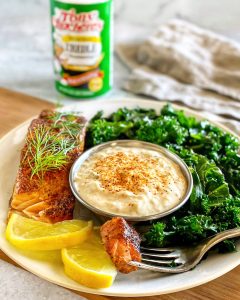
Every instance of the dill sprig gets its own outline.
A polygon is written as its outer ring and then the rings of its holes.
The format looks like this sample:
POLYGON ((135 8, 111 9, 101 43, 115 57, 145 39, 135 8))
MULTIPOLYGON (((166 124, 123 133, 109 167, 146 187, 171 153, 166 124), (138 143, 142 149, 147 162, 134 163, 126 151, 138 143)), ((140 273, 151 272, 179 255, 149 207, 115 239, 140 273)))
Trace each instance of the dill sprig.
POLYGON ((74 115, 70 112, 61 112, 55 111, 53 115, 49 116, 49 119, 53 121, 53 128, 57 129, 61 129, 61 134, 64 135, 68 136, 74 139, 78 137, 80 130, 81 129, 83 125, 81 123, 75 122, 74 122, 76 119, 76 111, 74 115))
POLYGON ((67 138, 62 135, 62 132, 51 132, 51 129, 39 124, 39 126, 30 131, 26 140, 27 148, 23 161, 27 161, 31 169, 31 178, 35 175, 41 178, 46 171, 52 171, 60 168, 67 164, 68 160, 67 153, 71 151, 76 145, 76 140, 72 138, 67 138))
POLYGON ((68 158, 67 154, 77 146, 79 134, 80 135, 83 124, 77 121, 77 115, 67 112, 60 112, 56 111, 47 117, 50 121, 50 125, 39 125, 31 130, 28 134, 26 141, 27 149, 22 162, 27 162, 31 169, 31 179, 35 174, 39 177, 43 177, 43 174, 48 171, 53 171, 61 168, 68 163, 68 158))

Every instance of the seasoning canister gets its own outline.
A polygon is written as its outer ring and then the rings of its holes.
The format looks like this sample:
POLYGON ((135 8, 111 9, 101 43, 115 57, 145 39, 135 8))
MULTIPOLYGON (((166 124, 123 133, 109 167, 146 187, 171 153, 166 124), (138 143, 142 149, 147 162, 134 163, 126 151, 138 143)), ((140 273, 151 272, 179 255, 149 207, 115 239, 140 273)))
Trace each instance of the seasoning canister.
POLYGON ((52 40, 53 44, 54 66, 56 87, 58 91, 67 95, 78 98, 91 98, 102 94, 110 90, 112 83, 112 12, 112 0, 51 0, 51 6, 52 40))

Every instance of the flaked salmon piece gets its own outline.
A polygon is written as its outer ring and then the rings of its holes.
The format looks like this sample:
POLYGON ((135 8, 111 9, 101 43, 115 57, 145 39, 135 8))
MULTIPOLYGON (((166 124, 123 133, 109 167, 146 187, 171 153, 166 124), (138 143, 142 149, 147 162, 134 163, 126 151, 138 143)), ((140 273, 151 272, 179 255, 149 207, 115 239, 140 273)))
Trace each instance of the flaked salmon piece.
POLYGON ((140 245, 141 240, 139 236, 135 229, 128 224, 123 218, 119 217, 115 217, 102 225, 100 231, 103 243, 107 252, 110 256, 113 262, 118 270, 123 273, 129 273, 137 270, 137 267, 129 265, 128 263, 133 260, 134 261, 141 262, 140 245))
POLYGON ((72 219, 75 200, 70 188, 68 180, 70 168, 75 160, 83 152, 86 126, 86 120, 82 117, 69 113, 61 113, 50 110, 46 110, 41 113, 39 117, 31 122, 28 131, 24 147, 21 152, 20 164, 12 197, 10 203, 10 209, 9 214, 16 212, 20 214, 40 221, 53 223, 65 220, 72 219))

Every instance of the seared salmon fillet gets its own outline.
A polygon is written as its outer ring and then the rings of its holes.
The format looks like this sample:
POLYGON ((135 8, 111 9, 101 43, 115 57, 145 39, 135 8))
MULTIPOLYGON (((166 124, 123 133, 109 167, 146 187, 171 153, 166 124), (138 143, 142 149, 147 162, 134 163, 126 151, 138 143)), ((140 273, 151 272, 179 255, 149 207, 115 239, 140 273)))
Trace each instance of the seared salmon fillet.
POLYGON ((133 227, 130 226, 123 218, 119 217, 115 217, 102 225, 100 231, 103 243, 107 252, 110 256, 113 262, 118 270, 123 273, 129 273, 138 269, 136 267, 128 264, 131 260, 141 262, 140 245, 140 238, 138 234, 133 227))
POLYGON ((62 113, 45 109, 38 118, 33 120, 29 126, 24 146, 21 152, 20 164, 12 197, 10 201, 10 213, 17 212, 23 215, 40 221, 53 223, 65 220, 72 219, 75 200, 70 188, 68 180, 70 168, 75 160, 82 152, 84 148, 84 144, 86 121, 84 118, 68 113, 62 113))

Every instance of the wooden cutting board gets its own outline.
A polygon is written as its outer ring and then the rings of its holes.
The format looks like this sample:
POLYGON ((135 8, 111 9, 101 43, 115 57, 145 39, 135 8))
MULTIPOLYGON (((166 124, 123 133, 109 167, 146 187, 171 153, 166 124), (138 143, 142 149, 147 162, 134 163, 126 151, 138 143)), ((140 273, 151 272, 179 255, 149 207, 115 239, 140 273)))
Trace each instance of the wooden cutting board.
MULTIPOLYGON (((213 281, 195 288, 194 288, 180 292, 165 295, 149 297, 139 297, 133 298, 139 300, 155 300, 159 299, 166 300, 201 300, 205 299, 220 300, 240 300, 240 265, 238 267, 221 277, 213 281)), ((23 94, 0 88, 0 136, 4 135, 7 132, 24 121, 38 114, 42 109, 55 107, 52 103, 23 94)), ((91 300, 101 300, 120 299, 120 297, 113 297, 99 296, 90 294, 80 293, 73 291, 73 292, 81 295, 91 300)), ((0 252, 0 258, 8 262, 17 265, 1 251, 0 252)), ((132 298, 124 298, 128 300, 132 298)))

